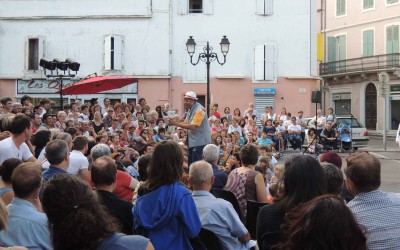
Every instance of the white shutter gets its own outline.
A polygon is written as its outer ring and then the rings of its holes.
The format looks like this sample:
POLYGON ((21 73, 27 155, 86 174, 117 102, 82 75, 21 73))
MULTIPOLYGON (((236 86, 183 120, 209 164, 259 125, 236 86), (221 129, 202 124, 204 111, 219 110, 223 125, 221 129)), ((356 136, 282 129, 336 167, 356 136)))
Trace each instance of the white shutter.
POLYGON ((190 1, 188 0, 178 0, 179 4, 178 9, 178 14, 184 15, 188 14, 189 6, 188 2, 190 1))
POLYGON ((256 0, 256 14, 259 15, 264 15, 265 13, 265 0, 256 0))
POLYGON ((119 36, 114 36, 114 70, 122 70, 122 38, 119 36))
POLYGON ((205 14, 212 15, 213 13, 213 0, 203 0, 203 14, 205 14))
POLYGON ((265 0, 265 15, 272 15, 273 13, 273 0, 265 0))
POLYGON ((104 69, 107 70, 111 70, 111 36, 107 36, 104 41, 104 69))
POLYGON ((274 80, 275 76, 275 49, 273 45, 266 45, 265 48, 265 80, 274 80))
POLYGON ((254 72, 254 76, 255 80, 264 80, 264 76, 265 72, 264 73, 265 67, 265 52, 264 45, 257 45, 256 47, 255 45, 254 56, 254 63, 255 67, 254 72))
POLYGON ((38 37, 38 60, 40 61, 41 58, 45 58, 44 53, 44 42, 45 42, 43 37, 38 37))
MULTIPOLYGON (((186 65, 185 76, 185 81, 188 82, 196 82, 205 83, 206 81, 206 64, 204 61, 200 60, 198 64, 194 66, 195 65, 192 65, 190 61, 190 57, 187 52, 186 49, 184 54, 186 65)), ((203 47, 205 46, 205 43, 201 42, 197 42, 196 49, 197 53, 193 56, 193 63, 197 62, 198 57, 198 53, 203 51, 203 47)))

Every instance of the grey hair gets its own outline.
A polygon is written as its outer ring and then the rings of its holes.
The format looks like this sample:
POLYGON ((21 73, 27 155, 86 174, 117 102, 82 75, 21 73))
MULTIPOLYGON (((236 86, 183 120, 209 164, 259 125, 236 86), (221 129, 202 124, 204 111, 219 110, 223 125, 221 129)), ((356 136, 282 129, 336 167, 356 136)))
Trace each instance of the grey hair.
POLYGON ((217 146, 213 144, 209 144, 205 146, 203 150, 203 156, 204 160, 210 163, 212 163, 218 160, 219 158, 219 150, 217 146))
POLYGON ((204 161, 198 161, 191 164, 189 169, 189 177, 191 180, 193 185, 201 185, 209 181, 213 176, 213 170, 211 164, 203 160, 204 161))
POLYGON ((72 142, 72 138, 71 134, 65 132, 61 132, 57 135, 56 139, 58 139, 66 141, 68 143, 72 142))
POLYGON ((111 152, 110 147, 105 144, 101 144, 101 143, 96 145, 92 148, 90 153, 92 161, 93 162, 98 158, 104 156, 111 156, 111 152))
POLYGON ((16 102, 12 104, 12 110, 14 110, 18 108, 22 108, 22 104, 18 102, 16 102))
POLYGON ((61 133, 60 129, 56 128, 51 128, 50 130, 51 134, 51 138, 55 138, 61 133))
POLYGON ((51 165, 58 165, 64 161, 65 157, 69 152, 69 148, 66 142, 62 140, 56 139, 57 140, 53 140, 48 143, 47 143, 45 151, 47 160, 48 160, 51 165))

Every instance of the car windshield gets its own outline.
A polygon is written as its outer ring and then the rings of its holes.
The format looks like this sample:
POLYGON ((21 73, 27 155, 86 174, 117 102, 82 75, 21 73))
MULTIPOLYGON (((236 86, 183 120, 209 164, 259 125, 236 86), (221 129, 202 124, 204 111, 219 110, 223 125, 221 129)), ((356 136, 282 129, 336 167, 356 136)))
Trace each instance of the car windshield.
MULTIPOLYGON (((339 118, 337 119, 339 127, 341 125, 339 124, 347 125, 345 126, 350 126, 351 120, 351 118, 339 118)), ((353 118, 352 121, 351 127, 354 128, 362 128, 364 127, 361 123, 360 124, 356 118, 353 118)))

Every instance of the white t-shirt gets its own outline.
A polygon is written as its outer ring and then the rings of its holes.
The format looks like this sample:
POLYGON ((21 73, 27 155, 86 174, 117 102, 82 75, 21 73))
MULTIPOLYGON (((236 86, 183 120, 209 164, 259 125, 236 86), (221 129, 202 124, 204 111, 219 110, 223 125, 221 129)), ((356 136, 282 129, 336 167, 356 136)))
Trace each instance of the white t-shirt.
POLYGON ((291 124, 291 125, 288 126, 288 130, 295 132, 300 131, 301 133, 301 126, 296 124, 296 125, 291 124))
POLYGON ((234 131, 238 131, 241 137, 242 135, 242 130, 241 126, 237 125, 236 129, 233 125, 230 125, 228 128, 228 132, 226 133, 230 134, 236 132, 234 131))
POLYGON ((81 169, 88 169, 89 163, 87 157, 84 156, 80 151, 74 150, 70 153, 69 158, 69 166, 67 170, 67 172, 73 175, 78 175, 81 169))
POLYGON ((32 157, 33 157, 33 155, 29 149, 29 148, 26 143, 21 144, 19 148, 15 145, 13 139, 12 141, 12 137, 10 137, 1 141, 0 142, 0 165, 6 160, 11 158, 15 158, 19 159, 23 161, 26 161, 32 157))
MULTIPOLYGON (((317 123, 319 123, 323 126, 317 126, 317 129, 324 129, 325 126, 324 125, 326 121, 326 118, 323 116, 319 116, 321 117, 317 117, 317 123)), ((314 122, 316 119, 315 115, 313 118, 314 122)))

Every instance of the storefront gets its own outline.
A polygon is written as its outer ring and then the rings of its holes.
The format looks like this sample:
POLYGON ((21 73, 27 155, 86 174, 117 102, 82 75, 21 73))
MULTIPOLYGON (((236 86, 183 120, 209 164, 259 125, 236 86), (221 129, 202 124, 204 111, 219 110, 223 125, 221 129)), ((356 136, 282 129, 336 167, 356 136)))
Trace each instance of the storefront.
MULTIPOLYGON (((19 102, 23 95, 28 95, 32 98, 31 102, 35 105, 39 104, 40 99, 45 98, 49 98, 51 102, 51 108, 55 111, 60 110, 60 96, 57 92, 60 87, 60 80, 34 79, 26 80, 22 79, 17 79, 17 93, 16 97, 19 102)), ((109 98, 113 102, 125 102, 129 103, 133 100, 137 100, 137 92, 138 94, 137 82, 129 85, 122 88, 90 95, 87 94, 83 95, 63 95, 63 104, 70 104, 76 100, 80 100, 82 104, 85 103, 90 103, 91 98, 98 98, 99 105, 102 105, 105 98, 109 98)), ((74 84, 76 82, 69 80, 63 80, 63 87, 65 88, 74 84)))

